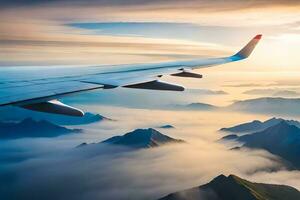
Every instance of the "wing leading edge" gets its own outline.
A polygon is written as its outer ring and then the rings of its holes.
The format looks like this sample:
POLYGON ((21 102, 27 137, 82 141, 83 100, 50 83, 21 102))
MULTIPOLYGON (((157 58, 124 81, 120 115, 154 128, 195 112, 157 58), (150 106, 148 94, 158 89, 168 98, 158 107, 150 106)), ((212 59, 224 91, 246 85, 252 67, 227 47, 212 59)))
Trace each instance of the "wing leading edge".
POLYGON ((37 111, 74 116, 83 116, 83 111, 64 104, 56 100, 59 97, 88 90, 101 89, 109 89, 117 87, 122 87, 140 89, 162 90, 179 91, 183 91, 184 87, 179 85, 165 82, 158 80, 164 75, 168 75, 192 78, 202 78, 202 75, 192 72, 193 69, 204 68, 237 61, 245 59, 250 55, 263 35, 256 35, 252 40, 237 53, 229 57, 218 58, 200 59, 184 61, 146 64, 136 64, 116 66, 101 67, 89 69, 83 69, 80 73, 71 75, 65 74, 63 76, 55 77, 32 78, 28 77, 23 80, 8 80, 0 81, 0 106, 13 105, 37 111))

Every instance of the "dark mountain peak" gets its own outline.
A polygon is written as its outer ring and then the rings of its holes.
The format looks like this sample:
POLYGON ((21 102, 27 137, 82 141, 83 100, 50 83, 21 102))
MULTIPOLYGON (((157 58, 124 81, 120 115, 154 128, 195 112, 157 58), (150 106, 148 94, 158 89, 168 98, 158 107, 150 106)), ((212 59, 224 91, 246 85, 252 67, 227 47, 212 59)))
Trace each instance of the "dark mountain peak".
POLYGON ((228 176, 226 176, 222 174, 220 175, 215 178, 210 182, 207 184, 216 185, 223 185, 223 184, 227 185, 232 184, 230 185, 235 184, 239 184, 237 183, 241 180, 243 180, 237 176, 232 174, 228 176))
POLYGON ((233 174, 231 174, 227 177, 229 178, 236 179, 234 178, 239 178, 239 177, 233 174))
POLYGON ((252 122, 248 122, 240 124, 227 128, 223 128, 219 129, 222 131, 229 132, 239 133, 240 131, 240 133, 245 132, 250 132, 254 130, 257 130, 262 128, 263 124, 261 121, 257 120, 253 120, 252 122))
POLYGON ((251 182, 241 178, 235 175, 229 175, 227 178, 225 175, 221 174, 208 183, 200 186, 183 191, 170 194, 160 199, 161 200, 200 200, 198 199, 207 200, 279 200, 283 200, 300 199, 300 192, 294 188, 288 186, 257 183, 251 182))
POLYGON ((271 153, 281 157, 285 162, 288 161, 287 167, 291 168, 290 163, 294 167, 300 169, 300 162, 299 158, 300 152, 300 129, 298 126, 291 124, 292 120, 283 120, 278 123, 261 131, 241 136, 239 136, 236 138, 227 137, 227 140, 232 140, 239 141, 243 143, 243 147, 258 149, 263 149, 271 153))
POLYGON ((250 122, 239 124, 232 127, 219 129, 222 131, 232 132, 237 133, 251 133, 261 131, 273 126, 283 121, 290 125, 295 125, 295 126, 300 128, 300 122, 293 120, 287 120, 280 118, 273 117, 269 119, 263 122, 262 122, 258 120, 254 120, 250 122))
POLYGON ((156 147, 167 143, 182 142, 184 141, 176 139, 175 139, 163 134, 156 130, 152 128, 147 128, 149 129, 137 129, 122 136, 115 136, 106 140, 102 141, 102 143, 105 143, 117 145, 122 145, 137 148, 143 148, 156 147))
POLYGON ((273 117, 269 119, 264 122, 274 121, 273 120, 281 119, 279 118, 273 117))
POLYGON ((132 139, 135 138, 140 138, 142 140, 147 140, 149 141, 155 138, 161 139, 160 138, 160 137, 164 138, 166 136, 156 130, 152 128, 147 128, 149 129, 137 129, 131 132, 125 134, 123 137, 132 138, 132 139))
MULTIPOLYGON (((87 143, 85 142, 82 143, 76 146, 76 148, 79 148, 84 147, 90 144, 87 143)), ((94 144, 93 142, 92 144, 94 144)))
POLYGON ((240 182, 241 180, 245 180, 233 174, 230 174, 227 178, 227 179, 232 180, 236 182, 240 182))
POLYGON ((294 126, 289 124, 288 123, 288 122, 284 120, 281 121, 276 125, 274 127, 278 126, 281 127, 287 127, 294 126))
POLYGON ((222 140, 233 140, 238 139, 238 135, 234 134, 230 134, 230 135, 225 136, 220 139, 222 140))
POLYGON ((224 182, 227 178, 224 174, 220 174, 220 175, 214 178, 211 182, 224 182))
POLYGON ((292 132, 294 131, 299 132, 300 130, 299 128, 293 125, 290 125, 287 121, 283 120, 281 121, 273 126, 272 126, 268 128, 264 131, 261 132, 270 132, 271 134, 280 133, 280 134, 292 132))
POLYGON ((175 128, 175 127, 169 124, 165 125, 163 125, 158 127, 158 128, 171 129, 175 128))
POLYGON ((217 107, 213 105, 210 104, 197 102, 198 103, 191 103, 186 106, 186 108, 190 109, 203 110, 209 110, 216 109, 217 107))
POLYGON ((263 122, 265 124, 274 125, 282 121, 286 121, 284 119, 280 118, 273 117, 263 122))
POLYGON ((250 134, 238 137, 238 140, 242 141, 247 143, 244 145, 250 145, 249 148, 252 145, 257 147, 257 144, 261 144, 260 145, 264 144, 271 147, 270 145, 278 143, 277 144, 277 145, 293 138, 300 138, 300 130, 297 126, 289 124, 289 122, 285 120, 283 120, 278 123, 272 126, 265 129, 265 130, 250 134))

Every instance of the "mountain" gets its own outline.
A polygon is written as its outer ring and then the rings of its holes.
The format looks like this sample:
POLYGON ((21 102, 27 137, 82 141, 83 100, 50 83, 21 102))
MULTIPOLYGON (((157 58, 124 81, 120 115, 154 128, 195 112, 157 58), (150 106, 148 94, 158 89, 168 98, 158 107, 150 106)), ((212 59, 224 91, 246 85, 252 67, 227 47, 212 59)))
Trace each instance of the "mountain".
POLYGON ((213 105, 204 103, 193 103, 186 105, 178 105, 174 108, 181 109, 197 110, 208 111, 215 110, 217 109, 227 111, 249 112, 253 113, 268 114, 291 115, 300 115, 300 109, 298 109, 300 106, 300 98, 291 98, 271 97, 264 97, 260 98, 250 99, 245 100, 237 101, 230 105, 223 107, 213 105))
POLYGON ((232 127, 226 128, 221 128, 220 131, 231 132, 235 133, 246 132, 254 131, 263 129, 263 122, 262 122, 258 120, 253 120, 255 121, 240 124, 232 127))
POLYGON ((99 114, 95 114, 87 112, 88 113, 85 113, 83 117, 79 117, 63 116, 59 116, 58 119, 56 115, 56 118, 52 118, 51 121, 53 121, 57 123, 57 124, 66 125, 78 125, 89 124, 93 123, 107 120, 108 121, 112 121, 112 119, 110 119, 99 114))
POLYGON ((300 129, 294 125, 290 125, 285 121, 283 121, 262 131, 237 137, 234 139, 243 143, 242 147, 261 149, 267 150, 271 153, 281 157, 285 160, 288 161, 294 166, 300 170, 300 129))
POLYGON ((44 120, 38 121, 36 121, 30 118, 26 118, 28 119, 25 119, 20 122, 0 122, 0 139, 13 139, 29 137, 54 137, 65 134, 72 133, 77 133, 81 131, 80 129, 70 129, 60 126, 54 124, 50 122, 44 120))
POLYGON ((17 107, 11 106, 0 107, 1 116, 0 117, 1 122, 2 121, 19 121, 23 120, 27 118, 31 118, 38 121, 43 120, 45 120, 55 124, 62 125, 77 125, 88 124, 105 120, 111 120, 107 118, 98 114, 89 113, 89 112, 85 113, 83 117, 77 117, 61 115, 44 113, 40 112, 37 112, 17 107))
POLYGON ((192 103, 190 104, 189 104, 185 106, 184 105, 185 109, 198 110, 213 110, 219 108, 215 106, 210 104, 202 103, 192 103))
POLYGON ((220 131, 231 132, 235 133, 254 132, 260 131, 275 125, 283 121, 284 121, 291 125, 296 125, 294 126, 300 127, 300 122, 293 120, 287 120, 280 118, 276 118, 274 117, 262 122, 258 120, 255 120, 251 122, 243 123, 232 127, 226 128, 221 128, 220 131))
POLYGON ((300 192, 296 189, 292 187, 283 185, 277 185, 251 182, 234 175, 229 175, 228 177, 221 175, 212 180, 212 181, 204 185, 189 189, 183 191, 170 194, 158 200, 296 200, 300 199, 300 192))
MULTIPOLYGON (((159 147, 159 146, 171 143, 183 143, 184 141, 179 139, 175 139, 163 134, 156 130, 151 128, 147 128, 149 129, 137 129, 131 132, 125 134, 121 136, 115 136, 96 144, 104 144, 115 145, 124 146, 132 148, 146 148, 159 147)), ((83 143, 77 146, 78 147, 82 147, 91 145, 91 144, 83 143)), ((94 145, 95 145, 95 143, 91 143, 94 145)))
POLYGON ((231 105, 226 107, 226 109, 240 111, 265 114, 267 113, 272 114, 299 115, 300 113, 300 109, 298 109, 300 106, 300 98, 291 98, 269 97, 261 97, 263 98, 250 99, 241 101, 237 101, 231 105))
POLYGON ((151 128, 147 128, 149 129, 137 129, 122 136, 115 136, 104 141, 101 142, 109 144, 126 146, 136 148, 147 148, 156 147, 169 143, 179 143, 184 141, 182 140, 175 139, 163 134, 156 130, 151 128))
POLYGON ((254 89, 248 90, 242 93, 252 95, 261 95, 265 96, 266 95, 276 97, 296 97, 300 95, 299 92, 291 90, 276 88, 269 88, 265 89, 254 89))
POLYGON ((170 129, 174 129, 175 127, 171 125, 167 124, 168 125, 163 125, 156 128, 170 129))
POLYGON ((187 89, 187 91, 192 93, 204 95, 227 95, 228 93, 222 90, 216 90, 200 89, 196 88, 198 89, 193 88, 195 89, 187 89))

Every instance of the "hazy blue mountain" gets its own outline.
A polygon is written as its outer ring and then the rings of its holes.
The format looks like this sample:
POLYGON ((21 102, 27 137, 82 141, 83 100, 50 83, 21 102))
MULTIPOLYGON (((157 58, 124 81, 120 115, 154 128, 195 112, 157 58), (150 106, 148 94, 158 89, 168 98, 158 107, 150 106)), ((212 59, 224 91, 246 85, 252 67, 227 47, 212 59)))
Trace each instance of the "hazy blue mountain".
POLYGON ((226 128, 221 128, 220 131, 233 132, 235 133, 246 132, 254 131, 263 129, 263 122, 262 122, 258 120, 253 120, 255 121, 240 124, 232 127, 226 128))
POLYGON ((300 98, 291 98, 269 97, 264 97, 262 98, 251 99, 240 101, 238 101, 227 107, 225 108, 227 109, 247 112, 260 113, 282 114, 299 115, 300 113, 300 98))
POLYGON ((6 106, 1 108, 0 109, 0 114, 1 112, 0 120, 3 121, 19 121, 23 120, 27 118, 31 118, 35 120, 45 120, 55 124, 64 125, 79 125, 92 123, 97 122, 104 120, 111 120, 107 118, 98 114, 95 114, 87 112, 83 117, 77 117, 61 115, 44 113, 40 112, 37 112, 17 107, 11 106, 6 106))
POLYGON ((294 166, 300 170, 300 129, 294 125, 290 125, 285 121, 283 121, 262 131, 257 132, 250 134, 245 135, 234 138, 234 139, 243 143, 243 147, 262 149, 269 151, 271 153, 279 156, 285 160, 290 162, 294 166))
POLYGON ((289 97, 299 97, 300 93, 295 91, 285 90, 280 90, 282 91, 278 91, 273 94, 273 96, 280 97, 284 96, 289 97))
POLYGON ((185 109, 198 110, 213 110, 219 108, 215 106, 210 104, 202 103, 192 103, 190 104, 189 104, 185 106, 185 109))
POLYGON ((253 120, 255 121, 239 124, 235 126, 227 128, 222 128, 219 130, 223 131, 236 133, 251 132, 255 132, 260 131, 275 125, 283 121, 284 121, 291 125, 296 125, 294 126, 300 127, 300 122, 293 120, 287 120, 280 118, 276 118, 274 117, 262 122, 258 120, 253 120))
POLYGON ((292 98, 270 97, 261 97, 263 98, 258 98, 245 100, 237 101, 230 105, 223 107, 221 107, 209 104, 203 103, 193 103, 186 105, 177 106, 174 108, 183 109, 209 111, 218 109, 219 110, 245 112, 247 112, 265 114, 269 114, 292 115, 300 115, 300 109, 298 109, 300 106, 300 98, 292 98))
MULTIPOLYGON (((184 142, 183 140, 175 139, 163 134, 156 130, 151 128, 147 128, 149 129, 137 129, 131 132, 125 134, 121 136, 115 136, 96 144, 106 144, 124 146, 132 148, 146 148, 157 147, 165 144, 172 143, 180 143, 184 142)), ((90 144, 83 143, 76 147, 88 146, 90 144)))
POLYGON ((30 118, 26 118, 28 119, 25 119, 20 122, 0 122, 0 139, 13 139, 29 137, 54 137, 65 134, 72 133, 76 133, 82 131, 79 129, 70 129, 60 126, 54 124, 50 122, 44 120, 38 121, 36 121, 30 118))
POLYGON ((88 113, 85 113, 83 117, 79 117, 63 116, 62 115, 57 118, 51 118, 51 121, 57 123, 57 124, 66 125, 77 125, 88 124, 98 122, 105 120, 113 120, 108 118, 107 118, 99 114, 95 114, 87 112, 88 113))
POLYGON ((216 90, 200 89, 186 89, 190 92, 192 92, 197 94, 206 95, 227 95, 228 93, 222 90, 216 90))
POLYGON ((171 129, 176 128, 174 126, 167 124, 168 125, 164 125, 157 127, 160 128, 167 129, 171 129))
POLYGON ((194 188, 188 189, 183 191, 170 194, 158 200, 296 200, 300 199, 300 192, 296 189, 292 187, 283 185, 266 184, 262 183, 257 183, 251 182, 234 175, 230 175, 227 177, 223 175, 220 175, 207 184, 199 186, 194 188))
POLYGON ((300 93, 299 92, 287 89, 273 88, 265 88, 261 89, 254 89, 248 90, 242 93, 252 95, 258 95, 267 96, 265 95, 276 97, 299 97, 300 93))

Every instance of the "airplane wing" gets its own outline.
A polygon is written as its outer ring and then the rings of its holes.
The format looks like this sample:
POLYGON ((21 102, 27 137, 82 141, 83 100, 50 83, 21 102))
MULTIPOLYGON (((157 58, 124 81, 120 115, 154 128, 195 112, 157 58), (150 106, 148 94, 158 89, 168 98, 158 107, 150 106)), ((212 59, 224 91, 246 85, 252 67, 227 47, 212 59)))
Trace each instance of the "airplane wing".
POLYGON ((142 89, 181 91, 185 90, 183 86, 165 82, 158 80, 161 76, 166 75, 195 78, 202 78, 202 75, 192 72, 193 69, 209 67, 242 60, 249 56, 263 35, 256 35, 248 44, 237 53, 229 57, 201 59, 174 62, 135 64, 100 67, 88 67, 77 69, 69 68, 61 72, 59 68, 53 68, 48 71, 40 71, 37 69, 29 69, 24 73, 19 74, 17 68, 4 69, 0 71, 0 106, 13 105, 36 111, 75 116, 83 116, 84 113, 79 109, 61 103, 57 99, 63 96, 86 91, 98 89, 109 89, 119 87, 142 89))

